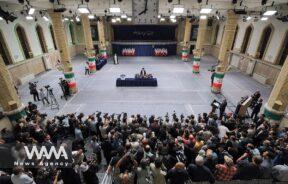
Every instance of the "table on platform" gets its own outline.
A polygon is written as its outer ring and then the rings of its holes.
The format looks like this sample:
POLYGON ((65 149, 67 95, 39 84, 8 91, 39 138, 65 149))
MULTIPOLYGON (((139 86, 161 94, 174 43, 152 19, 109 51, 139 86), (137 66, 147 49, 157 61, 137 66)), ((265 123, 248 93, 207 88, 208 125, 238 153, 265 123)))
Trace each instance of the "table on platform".
POLYGON ((101 59, 97 61, 96 64, 96 69, 99 70, 107 63, 107 60, 105 59, 101 59))
POLYGON ((118 78, 116 82, 116 86, 119 87, 150 87, 148 86, 153 87, 157 87, 158 83, 157 84, 157 79, 155 78, 144 79, 138 78, 126 78, 124 79, 118 78))

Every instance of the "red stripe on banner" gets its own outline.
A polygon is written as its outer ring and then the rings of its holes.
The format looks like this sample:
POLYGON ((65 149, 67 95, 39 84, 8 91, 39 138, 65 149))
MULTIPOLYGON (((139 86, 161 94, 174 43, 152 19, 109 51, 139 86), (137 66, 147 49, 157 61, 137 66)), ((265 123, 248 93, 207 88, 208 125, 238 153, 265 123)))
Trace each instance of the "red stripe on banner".
POLYGON ((72 82, 68 84, 70 88, 73 88, 77 86, 76 82, 72 82))
POLYGON ((90 65, 89 68, 90 70, 94 70, 92 69, 96 70, 96 66, 95 65, 93 66, 90 65))
POLYGON ((213 87, 217 88, 221 88, 222 87, 222 83, 213 83, 213 87))
POLYGON ((198 69, 199 71, 200 66, 198 65, 193 65, 193 69, 198 69))
POLYGON ((182 58, 183 58, 187 59, 188 57, 188 55, 183 56, 182 54, 182 58))

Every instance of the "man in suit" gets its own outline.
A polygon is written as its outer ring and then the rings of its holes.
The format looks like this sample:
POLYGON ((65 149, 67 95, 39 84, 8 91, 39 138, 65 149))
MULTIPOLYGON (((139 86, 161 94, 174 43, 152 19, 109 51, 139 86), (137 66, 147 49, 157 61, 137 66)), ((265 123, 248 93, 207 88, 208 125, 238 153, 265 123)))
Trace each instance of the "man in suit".
POLYGON ((228 100, 224 99, 221 104, 219 108, 220 114, 219 112, 219 116, 222 120, 222 118, 225 112, 227 104, 227 101, 228 100))
POLYGON ((257 117, 261 109, 263 100, 261 99, 259 99, 257 103, 254 105, 253 110, 251 114, 251 119, 253 119, 257 117))
POLYGON ((142 69, 140 73, 141 78, 142 77, 146 76, 146 72, 145 68, 142 68, 142 69))

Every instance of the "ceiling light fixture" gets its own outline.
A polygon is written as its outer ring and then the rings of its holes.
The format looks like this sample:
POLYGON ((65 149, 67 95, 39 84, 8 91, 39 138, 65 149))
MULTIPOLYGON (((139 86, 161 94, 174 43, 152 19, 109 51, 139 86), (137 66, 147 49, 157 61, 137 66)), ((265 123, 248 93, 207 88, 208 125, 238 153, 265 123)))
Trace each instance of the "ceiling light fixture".
POLYGON ((126 14, 122 14, 121 17, 122 19, 126 19, 127 17, 127 15, 126 14))
POLYGON ((77 15, 76 20, 78 22, 80 22, 80 19, 77 15))
POLYGON ((263 17, 259 20, 263 21, 267 21, 268 19, 268 17, 263 17))
POLYGON ((211 13, 212 9, 210 8, 202 8, 200 11, 200 13, 204 14, 208 14, 211 13))
POLYGON ((200 19, 204 20, 208 18, 207 17, 206 15, 202 15, 201 14, 200 19))
POLYGON ((160 18, 161 23, 162 22, 165 21, 165 18, 160 18))
POLYGON ((175 19, 170 19, 172 23, 173 22, 174 23, 178 21, 175 19))
POLYGON ((170 15, 170 19, 175 19, 177 17, 174 15, 170 15))
POLYGON ((116 5, 111 5, 111 7, 109 9, 110 13, 120 13, 121 11, 120 7, 119 7, 116 5))
POLYGON ((253 17, 249 16, 245 19, 248 21, 252 19, 252 18, 253 17))
POLYGON ((94 19, 96 17, 92 14, 89 14, 88 17, 90 19, 94 19))
POLYGON ((159 20, 161 17, 161 15, 158 15, 159 20))
POLYGON ((33 16, 29 15, 27 15, 26 18, 28 20, 33 20, 34 19, 33 16))
POLYGON ((78 9, 79 13, 84 14, 89 14, 90 12, 89 8, 88 10, 88 5, 80 4, 79 3, 77 11, 78 9))
POLYGON ((172 12, 176 14, 180 14, 184 12, 184 6, 182 5, 175 5, 172 12))
POLYGON ((277 13, 277 11, 275 10, 269 10, 265 11, 263 15, 266 16, 271 16, 277 13))
POLYGON ((31 7, 28 9, 28 14, 31 15, 33 15, 35 11, 35 8, 31 7))
POLYGON ((132 18, 128 17, 127 20, 127 21, 131 22, 129 21, 132 21, 132 18))
POLYGON ((43 18, 45 21, 49 21, 49 18, 47 16, 43 16, 43 18))
POLYGON ((112 23, 116 23, 116 19, 113 18, 111 21, 112 23))

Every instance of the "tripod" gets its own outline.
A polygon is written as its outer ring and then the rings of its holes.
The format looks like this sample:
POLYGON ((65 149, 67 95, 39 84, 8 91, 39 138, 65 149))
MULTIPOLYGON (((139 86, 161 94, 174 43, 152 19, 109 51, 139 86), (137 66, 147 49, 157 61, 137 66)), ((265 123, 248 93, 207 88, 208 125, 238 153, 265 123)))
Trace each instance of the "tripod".
POLYGON ((59 105, 53 93, 52 89, 45 88, 47 89, 47 97, 48 101, 50 97, 51 101, 50 99, 51 102, 50 105, 51 109, 58 109, 59 111, 59 105))

